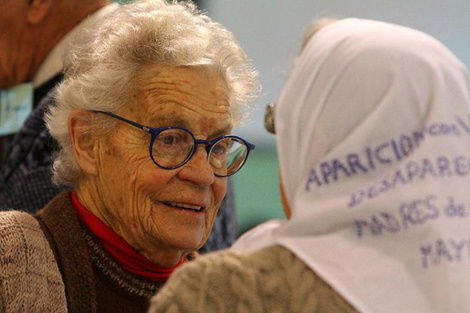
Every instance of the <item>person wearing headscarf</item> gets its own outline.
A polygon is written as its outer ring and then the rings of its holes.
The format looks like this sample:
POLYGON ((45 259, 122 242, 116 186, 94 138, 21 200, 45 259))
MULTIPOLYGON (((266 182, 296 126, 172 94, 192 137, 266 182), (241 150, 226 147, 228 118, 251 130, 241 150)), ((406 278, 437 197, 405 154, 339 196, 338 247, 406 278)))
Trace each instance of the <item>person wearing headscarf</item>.
POLYGON ((54 104, 48 108, 46 116, 47 127, 61 149, 54 163, 54 179, 70 188, 56 196, 34 216, 20 211, 0 211, 0 312, 147 312, 149 300, 162 286, 176 268, 195 257, 195 252, 203 246, 209 236, 227 187, 227 178, 241 169, 254 145, 231 132, 244 116, 244 109, 257 92, 256 72, 231 32, 198 11, 193 3, 159 0, 140 0, 116 8, 78 32, 65 58, 64 79, 57 88, 54 104))
POLYGON ((150 312, 285 312, 440 313, 469 311, 470 231, 468 221, 470 214, 470 81, 467 69, 448 49, 435 39, 417 30, 378 21, 349 18, 330 23, 316 32, 306 43, 276 105, 270 107, 269 113, 275 111, 273 129, 276 133, 280 170, 281 195, 288 220, 263 223, 241 237, 231 251, 215 253, 180 268, 161 292, 153 298, 150 312))

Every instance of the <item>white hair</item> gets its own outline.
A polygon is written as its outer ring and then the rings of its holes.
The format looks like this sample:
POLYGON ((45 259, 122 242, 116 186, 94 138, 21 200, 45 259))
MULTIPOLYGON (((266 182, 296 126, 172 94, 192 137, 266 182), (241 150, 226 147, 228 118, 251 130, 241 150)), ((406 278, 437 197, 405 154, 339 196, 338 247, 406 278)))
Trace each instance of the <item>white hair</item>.
MULTIPOLYGON (((121 6, 101 19, 93 22, 77 35, 71 48, 64 60, 64 80, 57 88, 56 101, 46 116, 46 122, 51 134, 59 143, 61 150, 54 164, 54 182, 74 185, 81 175, 81 171, 74 157, 72 143, 68 133, 68 117, 73 110, 99 110, 116 112, 129 103, 137 87, 134 83, 137 70, 147 64, 159 64, 169 66, 208 66, 214 69, 227 84, 231 106, 231 112, 234 126, 244 118, 240 108, 253 100, 258 88, 256 72, 231 33, 222 26, 197 10, 193 3, 161 0, 140 0, 121 6)), ((103 118, 98 122, 103 134, 111 130, 115 122, 103 118)))

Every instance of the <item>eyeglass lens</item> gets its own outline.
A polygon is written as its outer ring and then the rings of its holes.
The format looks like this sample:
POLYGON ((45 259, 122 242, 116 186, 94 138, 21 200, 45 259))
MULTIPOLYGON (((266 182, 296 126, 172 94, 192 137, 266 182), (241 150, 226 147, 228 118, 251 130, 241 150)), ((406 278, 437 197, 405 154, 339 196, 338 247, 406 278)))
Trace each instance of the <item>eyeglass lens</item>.
POLYGON ((218 175, 223 176, 227 176, 232 174, 236 172, 240 169, 247 157, 248 149, 246 145, 241 141, 235 138, 225 138, 218 141, 212 148, 209 153, 209 161, 214 171, 218 175))
POLYGON ((160 166, 169 168, 177 166, 180 164, 184 163, 191 153, 194 145, 194 139, 189 133, 181 129, 169 129, 161 132, 154 140, 152 150, 152 156, 154 160, 160 166))
MULTIPOLYGON (((157 165, 166 168, 175 168, 187 162, 193 152, 195 141, 190 133, 182 129, 169 129, 163 131, 156 137, 151 150, 152 158, 157 165)), ((222 138, 214 144, 209 152, 209 161, 216 175, 223 176, 231 175, 240 169, 247 157, 248 148, 244 142, 236 138, 222 138)))

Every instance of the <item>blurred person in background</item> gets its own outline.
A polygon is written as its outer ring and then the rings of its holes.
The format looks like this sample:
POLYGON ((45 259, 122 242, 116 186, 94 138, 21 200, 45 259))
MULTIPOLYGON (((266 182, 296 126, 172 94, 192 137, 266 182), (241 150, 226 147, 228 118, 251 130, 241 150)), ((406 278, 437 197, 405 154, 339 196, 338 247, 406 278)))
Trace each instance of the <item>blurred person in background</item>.
POLYGON ((230 250, 205 256, 178 269, 165 286, 153 299, 150 312, 365 312, 384 313, 407 312, 431 313, 468 312, 470 308, 469 252, 470 168, 470 81, 467 69, 446 47, 432 37, 410 28, 377 21, 349 18, 328 23, 311 36, 310 30, 302 51, 276 105, 271 105, 267 112, 268 129, 276 133, 280 170, 280 192, 287 220, 265 222, 242 236, 230 250))
MULTIPOLYGON (((14 209, 34 213, 43 207, 55 196, 70 187, 52 183, 52 166, 57 148, 57 144, 48 132, 44 120, 44 115, 53 101, 54 92, 48 93, 63 79, 62 66, 62 57, 69 47, 70 41, 79 30, 85 28, 87 24, 100 19, 120 5, 106 0, 6 0, 3 11, 0 15, 0 45, 3 47, 0 52, 0 126, 0 210, 14 209)), ((227 248, 234 242, 237 234, 237 227, 232 183, 230 178, 228 182, 229 187, 216 219, 213 232, 201 252, 227 248)))
POLYGON ((64 60, 64 78, 57 88, 54 103, 48 107, 46 118, 48 128, 60 149, 54 164, 54 180, 71 187, 55 197, 34 216, 20 211, 0 212, 0 243, 1 258, 0 306, 5 312, 147 312, 150 297, 161 288, 176 267, 192 259, 208 238, 227 187, 227 178, 241 169, 254 145, 230 132, 243 118, 244 107, 252 100, 257 89, 256 72, 231 33, 222 26, 199 12, 193 4, 150 0, 142 0, 118 7, 79 30, 64 60))
MULTIPOLYGON (((21 106, 16 103, 10 103, 10 109, 16 108, 27 113, 35 109, 46 95, 62 78, 62 55, 68 47, 68 43, 75 32, 84 25, 83 21, 89 16, 96 18, 108 11, 109 0, 86 0, 82 1, 74 0, 23 0, 25 1, 6 0, 3 4, 3 13, 0 13, 0 41, 2 48, 0 55, 0 87, 2 91, 2 114, 7 115, 7 91, 14 95, 19 93, 19 101, 24 100, 27 105, 21 106)), ((19 120, 25 115, 18 116, 13 114, 2 117, 0 127, 1 133, 0 158, 0 168, 1 168, 14 135, 22 125, 19 120), (10 124, 5 118, 11 119, 10 124)), ((16 100, 13 95, 12 99, 16 100)))

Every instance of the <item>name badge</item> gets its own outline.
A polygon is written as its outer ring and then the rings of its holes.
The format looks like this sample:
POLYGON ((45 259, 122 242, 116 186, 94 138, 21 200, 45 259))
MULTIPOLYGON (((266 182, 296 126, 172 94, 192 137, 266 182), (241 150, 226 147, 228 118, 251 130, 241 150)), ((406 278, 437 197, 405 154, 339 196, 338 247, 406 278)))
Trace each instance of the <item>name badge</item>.
POLYGON ((32 110, 33 92, 33 87, 32 83, 26 83, 6 89, 0 91, 0 136, 13 134, 19 131, 32 110))

